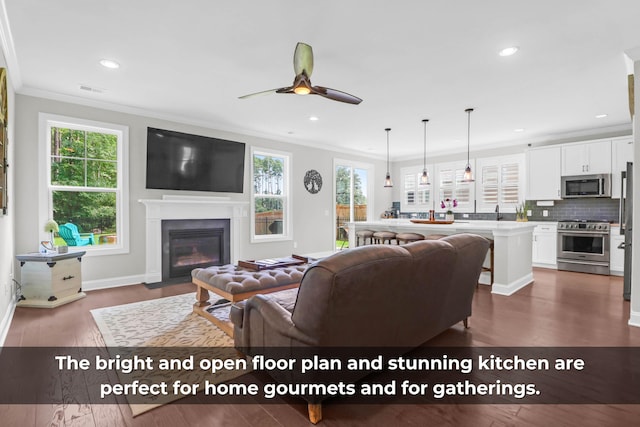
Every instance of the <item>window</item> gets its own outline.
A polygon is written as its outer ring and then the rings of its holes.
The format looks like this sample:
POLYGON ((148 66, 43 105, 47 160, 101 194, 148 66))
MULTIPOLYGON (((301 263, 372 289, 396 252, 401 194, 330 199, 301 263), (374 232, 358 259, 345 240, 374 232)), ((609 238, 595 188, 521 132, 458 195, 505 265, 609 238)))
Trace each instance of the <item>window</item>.
POLYGON ((127 169, 125 154, 128 142, 128 127, 45 114, 41 114, 41 139, 44 145, 46 178, 45 190, 47 203, 40 216, 42 225, 48 218, 52 218, 60 225, 73 224, 62 228, 55 240, 55 245, 83 246, 88 255, 95 253, 103 254, 128 252, 128 210, 127 181, 124 174, 127 169), (80 233, 79 237, 72 232, 80 233))
MULTIPOLYGON (((431 174, 431 185, 420 185, 420 181, 423 171, 423 166, 401 168, 401 175, 402 179, 401 186, 402 190, 401 209, 402 212, 425 212, 434 208, 432 197, 433 189, 433 174, 431 174)), ((427 171, 433 171, 433 166, 427 165, 427 171)))
POLYGON ((351 222, 372 220, 372 213, 370 207, 373 203, 373 194, 372 183, 370 179, 374 174, 373 166, 369 164, 337 159, 334 162, 335 203, 335 227, 334 232, 336 245, 336 249, 343 249, 348 247, 348 230, 347 223, 351 222))
MULTIPOLYGON (((463 182, 464 171, 466 167, 466 162, 457 162, 453 163, 444 163, 436 165, 436 173, 438 188, 439 199, 436 204, 436 211, 445 211, 440 206, 440 201, 448 198, 457 200, 458 206, 455 211, 458 212, 474 212, 474 189, 475 191, 474 183, 463 182)), ((474 175, 476 181, 478 177, 474 175)), ((473 163, 471 166, 473 171, 473 163)))
POLYGON ((281 240, 290 238, 291 230, 289 210, 290 206, 289 177, 290 157, 289 153, 270 152, 252 148, 252 219, 251 224, 252 242, 281 240))
POLYGON ((523 189, 524 181, 524 173, 523 169, 524 161, 524 154, 518 155, 497 157, 478 159, 477 164, 479 177, 477 177, 479 194, 477 207, 479 212, 494 212, 496 205, 500 205, 500 210, 506 212, 515 212, 515 207, 523 201, 524 197, 523 189))

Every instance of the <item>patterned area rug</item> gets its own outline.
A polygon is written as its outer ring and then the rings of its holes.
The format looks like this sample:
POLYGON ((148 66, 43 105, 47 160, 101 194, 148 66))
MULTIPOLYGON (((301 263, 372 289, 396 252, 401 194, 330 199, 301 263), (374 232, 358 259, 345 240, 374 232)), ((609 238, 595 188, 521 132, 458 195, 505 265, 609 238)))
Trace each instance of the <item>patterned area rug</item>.
MULTIPOLYGON (((93 316, 107 347, 192 347, 205 350, 210 358, 227 358, 230 352, 228 348, 233 348, 233 339, 207 320, 193 313, 192 306, 196 299, 194 294, 184 294, 159 299, 91 310, 93 316)), ((181 371, 177 373, 166 372, 162 374, 166 378, 149 378, 150 373, 140 373, 141 379, 149 381, 173 380, 176 373, 183 382, 202 383, 205 375, 209 383, 227 381, 246 373, 235 371, 219 371, 214 374, 194 370, 189 372, 181 371)), ((139 404, 128 401, 134 417, 168 402, 139 404)), ((184 348, 178 353, 184 356, 184 348)), ((162 352, 167 357, 171 356, 166 352, 162 352)), ((219 308, 228 312, 228 308, 219 308)), ((179 400, 179 396, 170 400, 179 400)))

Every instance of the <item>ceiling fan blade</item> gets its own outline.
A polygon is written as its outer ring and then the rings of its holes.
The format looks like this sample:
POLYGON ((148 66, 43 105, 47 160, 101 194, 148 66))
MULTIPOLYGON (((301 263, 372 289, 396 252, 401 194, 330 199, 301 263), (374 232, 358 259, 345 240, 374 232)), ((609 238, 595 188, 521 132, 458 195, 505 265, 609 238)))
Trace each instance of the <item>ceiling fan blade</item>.
POLYGON ((253 97, 265 95, 278 92, 289 89, 293 89, 291 87, 287 87, 285 88, 281 88, 273 89, 245 95, 244 96, 240 96, 239 99, 245 99, 253 97))
POLYGON ((303 73, 308 77, 310 77, 312 73, 313 69, 313 52, 311 46, 301 42, 296 45, 293 62, 294 66, 294 70, 296 75, 297 76, 303 73))
POLYGON ((362 102, 362 99, 350 94, 337 90, 329 88, 318 86, 314 86, 312 89, 312 93, 337 101, 353 104, 358 104, 362 102))

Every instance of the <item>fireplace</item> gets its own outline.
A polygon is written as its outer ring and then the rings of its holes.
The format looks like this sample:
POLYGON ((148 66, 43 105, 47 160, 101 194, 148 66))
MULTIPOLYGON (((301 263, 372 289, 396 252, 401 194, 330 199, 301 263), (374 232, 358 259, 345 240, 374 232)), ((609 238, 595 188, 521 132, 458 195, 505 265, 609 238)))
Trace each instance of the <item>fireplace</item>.
POLYGON ((162 236, 162 281, 181 279, 188 279, 194 268, 230 264, 230 219, 181 219, 179 220, 162 220, 161 224, 162 236))

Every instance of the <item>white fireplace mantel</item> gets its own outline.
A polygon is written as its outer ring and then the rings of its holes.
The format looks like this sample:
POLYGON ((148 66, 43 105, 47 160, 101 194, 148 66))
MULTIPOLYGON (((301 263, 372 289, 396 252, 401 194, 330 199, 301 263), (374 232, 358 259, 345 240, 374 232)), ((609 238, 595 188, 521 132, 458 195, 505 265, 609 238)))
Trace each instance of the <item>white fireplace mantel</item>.
POLYGON ((228 200, 224 198, 192 197, 166 197, 162 199, 142 199, 138 201, 146 206, 146 256, 145 279, 147 283, 161 282, 162 278, 162 237, 161 226, 162 220, 177 219, 230 219, 230 249, 231 262, 236 264, 239 259, 239 231, 241 218, 247 217, 249 203, 228 200))

